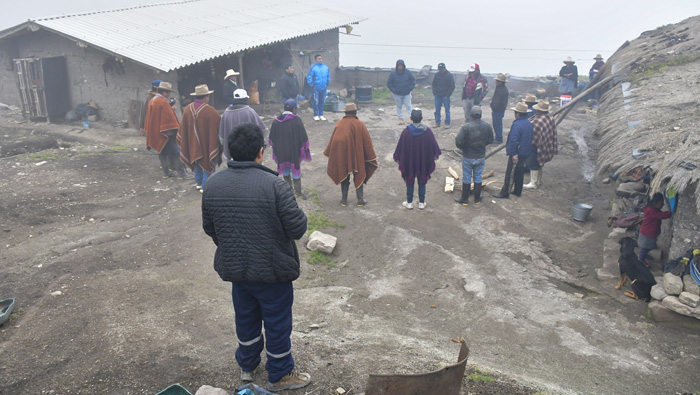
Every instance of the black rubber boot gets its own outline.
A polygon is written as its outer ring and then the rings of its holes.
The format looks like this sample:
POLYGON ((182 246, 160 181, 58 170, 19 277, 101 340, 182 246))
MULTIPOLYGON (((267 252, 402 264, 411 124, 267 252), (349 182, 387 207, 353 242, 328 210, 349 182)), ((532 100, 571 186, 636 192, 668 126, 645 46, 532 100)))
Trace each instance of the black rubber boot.
POLYGON ((195 178, 195 177, 191 174, 186 173, 184 164, 178 159, 180 158, 170 157, 170 163, 171 169, 175 170, 177 172, 177 176, 179 180, 195 178))
POLYGON ((295 193, 295 197, 300 197, 305 200, 306 196, 302 189, 301 183, 301 179, 299 178, 297 179, 293 179, 294 189, 295 193))
POLYGON ((292 178, 290 174, 289 176, 283 176, 284 181, 291 187, 294 192, 294 187, 292 182, 292 178))
POLYGON ((368 203, 363 197, 363 189, 364 185, 361 185, 360 187, 356 189, 357 201, 357 205, 358 207, 362 207, 368 203))
POLYGON ((341 182, 341 200, 340 204, 344 207, 347 206, 347 200, 349 188, 349 178, 341 182))
POLYGON ((481 193, 482 187, 482 183, 474 183, 474 199, 475 205, 479 205, 482 199, 481 193))
POLYGON ((463 183, 462 186, 462 190, 461 197, 459 198, 454 198, 455 201, 460 204, 464 206, 468 206, 469 202, 469 197, 471 193, 471 184, 463 183))
POLYGON ((168 164, 168 159, 166 158, 159 157, 160 161, 160 165, 163 172, 163 178, 175 177, 176 173, 170 170, 170 168, 168 164))

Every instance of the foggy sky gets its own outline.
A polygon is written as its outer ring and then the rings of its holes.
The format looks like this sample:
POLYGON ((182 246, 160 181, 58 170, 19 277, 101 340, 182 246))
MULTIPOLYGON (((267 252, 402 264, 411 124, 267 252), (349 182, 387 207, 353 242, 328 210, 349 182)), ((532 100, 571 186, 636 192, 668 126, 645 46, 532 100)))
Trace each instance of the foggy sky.
MULTIPOLYGON (((426 64, 446 63, 449 70, 464 71, 473 63, 479 63, 484 73, 502 72, 520 76, 549 75, 557 74, 564 58, 571 55, 577 62, 580 74, 585 74, 593 62, 592 58, 599 53, 606 59, 627 40, 635 39, 642 32, 700 14, 700 0, 685 0, 661 2, 657 0, 593 0, 570 2, 564 0, 550 1, 427 1, 327 0, 305 0, 315 4, 321 3, 331 8, 370 18, 354 27, 353 33, 362 37, 341 35, 341 65, 348 66, 393 67, 398 58, 404 59, 409 68, 419 68, 426 64)), ((162 2, 138 0, 73 0, 69 3, 50 0, 33 0, 30 7, 24 7, 18 1, 7 5, 0 14, 0 29, 4 29, 33 18, 162 2)))

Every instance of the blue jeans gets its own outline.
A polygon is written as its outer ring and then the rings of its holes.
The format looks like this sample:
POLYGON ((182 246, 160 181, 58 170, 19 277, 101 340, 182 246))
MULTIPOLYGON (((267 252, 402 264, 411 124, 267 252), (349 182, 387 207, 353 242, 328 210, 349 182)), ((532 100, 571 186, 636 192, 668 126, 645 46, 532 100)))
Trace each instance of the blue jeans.
POLYGON ((269 381, 275 383, 294 368, 294 362, 291 351, 293 288, 292 282, 278 283, 242 283, 232 283, 232 296, 235 313, 236 332, 239 344, 235 354, 237 362, 243 371, 249 372, 255 370, 261 361, 260 354, 265 347, 267 355, 267 360, 265 368, 268 372, 269 381), (264 321, 265 335, 261 332, 264 321))
POLYGON ((397 95, 392 93, 394 99, 397 107, 397 114, 399 119, 404 119, 402 108, 404 106, 406 107, 409 118, 412 111, 411 101, 412 97, 411 93, 403 96, 397 95))
POLYGON ((205 171, 199 166, 198 161, 195 161, 194 177, 196 184, 204 188, 206 182, 210 175, 211 174, 205 171))
MULTIPOLYGON (((426 184, 421 184, 423 183, 418 182, 419 186, 418 190, 419 200, 420 203, 425 203, 426 188, 426 184)), ((410 183, 412 184, 407 184, 407 202, 411 204, 413 200, 414 188, 415 183, 410 183)))
POLYGON ((443 97, 435 96, 435 120, 437 125, 439 126, 441 122, 441 108, 444 104, 445 110, 445 125, 450 125, 451 120, 450 117, 450 97, 448 96, 443 97))
POLYGON ((314 116, 321 116, 325 113, 323 111, 327 93, 325 88, 321 90, 314 88, 312 95, 312 104, 313 108, 314 116))
POLYGON ((284 169, 282 173, 284 177, 287 177, 291 175, 293 179, 298 179, 301 177, 294 176, 292 173, 292 168, 290 167, 288 167, 284 169))
POLYGON ((500 112, 492 111, 492 119, 493 127, 495 134, 495 140, 498 144, 503 142, 503 120, 505 111, 500 112))
POLYGON ((465 184, 471 184, 473 175, 474 183, 482 183, 482 173, 485 166, 485 158, 472 159, 463 157, 462 162, 463 178, 462 182, 465 184))

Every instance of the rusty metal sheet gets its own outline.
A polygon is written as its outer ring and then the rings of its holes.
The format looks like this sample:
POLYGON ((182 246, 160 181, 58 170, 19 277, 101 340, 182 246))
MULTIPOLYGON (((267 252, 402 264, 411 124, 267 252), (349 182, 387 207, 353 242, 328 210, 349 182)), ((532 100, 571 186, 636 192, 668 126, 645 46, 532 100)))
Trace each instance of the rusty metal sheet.
POLYGON ((420 374, 408 374, 386 375, 370 374, 365 391, 365 395, 422 395, 429 394, 452 395, 459 395, 469 353, 469 349, 464 338, 460 338, 461 347, 457 363, 431 372, 420 374))

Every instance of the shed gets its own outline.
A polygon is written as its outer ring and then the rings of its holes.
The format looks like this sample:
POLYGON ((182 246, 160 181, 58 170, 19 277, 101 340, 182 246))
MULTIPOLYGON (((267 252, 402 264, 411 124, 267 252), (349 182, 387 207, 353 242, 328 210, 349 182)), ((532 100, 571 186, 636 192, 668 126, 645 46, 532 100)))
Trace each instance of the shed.
POLYGON ((261 100, 277 100, 275 84, 283 72, 284 65, 292 64, 301 83, 316 54, 322 54, 331 71, 339 66, 339 28, 360 22, 365 18, 330 9, 322 5, 267 0, 186 0, 165 3, 33 19, 0 32, 0 102, 24 106, 25 116, 61 119, 68 109, 93 100, 98 104, 101 117, 113 121, 129 120, 132 125, 138 118, 152 80, 159 79, 172 83, 181 104, 186 104, 196 84, 206 83, 215 91, 212 100, 216 107, 222 107, 221 89, 227 68, 240 71, 238 85, 247 88, 256 80, 261 100))

